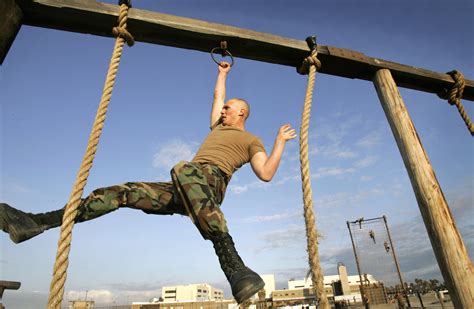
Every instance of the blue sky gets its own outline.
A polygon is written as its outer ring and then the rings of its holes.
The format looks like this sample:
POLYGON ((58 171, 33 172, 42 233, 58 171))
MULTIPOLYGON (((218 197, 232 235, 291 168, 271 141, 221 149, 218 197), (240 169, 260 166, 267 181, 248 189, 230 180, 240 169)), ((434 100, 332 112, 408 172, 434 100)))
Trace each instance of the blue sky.
MULTIPOLYGON (((44 212, 62 207, 68 198, 84 152, 101 93, 113 46, 113 39, 23 26, 0 70, 1 103, 1 175, 0 200, 28 212, 44 212)), ((371 82, 346 79, 319 74, 316 81, 310 139, 310 154, 314 201, 318 227, 323 237, 320 242, 321 261, 326 275, 336 274, 337 261, 345 263, 351 275, 356 273, 346 221, 386 215, 405 278, 441 278, 404 165, 371 82)), ((230 25, 301 40, 316 34, 320 44, 352 49, 370 56, 441 72, 459 69, 469 80, 474 78, 473 22, 474 4, 468 1, 243 1, 135 1, 134 7, 230 25)), ((131 181, 169 181, 169 169, 177 160, 190 159, 208 132, 208 119, 217 69, 209 54, 142 43, 125 48, 105 127, 85 194, 96 188, 131 181)), ((223 289, 229 298, 231 294, 210 242, 204 241, 188 218, 177 216, 152 216, 126 208, 75 227, 64 299, 84 298, 85 294, 101 303, 141 301, 160 296, 162 286, 206 282, 223 289)), ((248 265, 258 272, 275 274, 278 288, 284 288, 288 279, 303 277, 308 269, 306 251, 297 141, 288 143, 278 174, 271 183, 260 183, 247 165, 234 175, 222 206, 239 252, 248 265)), ((474 151, 472 140, 455 108, 431 94, 401 88, 401 93, 448 201, 471 258, 474 254, 474 195, 474 151)), ((285 122, 299 128, 307 77, 298 75, 293 68, 237 58, 228 80, 228 97, 246 97, 253 109, 246 129, 261 137, 269 152, 278 129, 285 122)), ((46 303, 59 235, 57 228, 22 244, 14 245, 5 233, 0 233, 0 279, 23 282, 20 291, 5 291, 4 304, 9 308, 35 308, 46 303)), ((464 101, 467 112, 474 118, 472 102, 464 101)))

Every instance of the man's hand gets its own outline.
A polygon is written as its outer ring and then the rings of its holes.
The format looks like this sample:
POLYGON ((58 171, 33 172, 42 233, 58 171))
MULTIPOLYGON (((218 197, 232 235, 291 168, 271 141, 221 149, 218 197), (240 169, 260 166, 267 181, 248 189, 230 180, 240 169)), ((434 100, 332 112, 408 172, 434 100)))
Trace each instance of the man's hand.
POLYGON ((287 141, 296 138, 297 136, 295 129, 292 128, 290 124, 286 124, 282 126, 281 126, 278 133, 277 138, 277 140, 283 141, 287 141))
POLYGON ((231 68, 230 63, 229 63, 225 61, 221 61, 219 64, 218 69, 220 73, 227 73, 229 72, 231 68))

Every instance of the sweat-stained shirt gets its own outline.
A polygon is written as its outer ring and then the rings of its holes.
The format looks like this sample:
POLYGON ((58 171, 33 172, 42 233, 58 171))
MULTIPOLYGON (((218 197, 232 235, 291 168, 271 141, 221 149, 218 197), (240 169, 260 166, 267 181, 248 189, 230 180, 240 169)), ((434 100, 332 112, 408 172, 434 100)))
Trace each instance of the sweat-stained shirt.
POLYGON ((211 128, 211 131, 202 144, 192 161, 193 162, 204 164, 206 163, 215 165, 229 177, 244 164, 250 162, 251 158, 258 152, 265 152, 264 145, 258 137, 246 131, 230 126, 225 126, 220 123, 218 123, 211 128))

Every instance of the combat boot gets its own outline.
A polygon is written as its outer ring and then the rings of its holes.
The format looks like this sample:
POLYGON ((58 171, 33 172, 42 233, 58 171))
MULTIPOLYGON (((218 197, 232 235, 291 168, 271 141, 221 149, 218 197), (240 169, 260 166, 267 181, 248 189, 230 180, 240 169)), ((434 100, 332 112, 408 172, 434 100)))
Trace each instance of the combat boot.
POLYGON ((228 233, 220 233, 219 235, 213 236, 210 239, 213 243, 215 251, 219 259, 220 264, 231 286, 233 296, 239 304, 241 304, 259 291, 264 287, 264 282, 260 276, 249 268, 245 266, 243 262, 235 248, 234 243, 231 237, 228 233))
POLYGON ((63 212, 63 209, 46 213, 34 214, 30 213, 26 213, 20 210, 14 208, 4 203, 0 203, 0 229, 9 234, 11 239, 15 243, 20 243, 40 234, 46 230, 61 225, 63 212))

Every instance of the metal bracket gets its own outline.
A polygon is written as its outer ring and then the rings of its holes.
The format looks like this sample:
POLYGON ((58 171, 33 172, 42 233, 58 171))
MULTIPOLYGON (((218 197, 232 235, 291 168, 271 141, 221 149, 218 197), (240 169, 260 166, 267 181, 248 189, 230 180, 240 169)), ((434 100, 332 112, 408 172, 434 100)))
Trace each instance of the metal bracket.
POLYGON ((308 36, 305 41, 306 41, 307 44, 310 50, 312 51, 316 49, 317 49, 317 47, 316 36, 308 36))
POLYGON ((119 0, 119 5, 125 4, 126 5, 130 8, 132 7, 131 0, 119 0))

